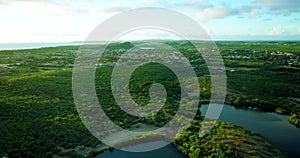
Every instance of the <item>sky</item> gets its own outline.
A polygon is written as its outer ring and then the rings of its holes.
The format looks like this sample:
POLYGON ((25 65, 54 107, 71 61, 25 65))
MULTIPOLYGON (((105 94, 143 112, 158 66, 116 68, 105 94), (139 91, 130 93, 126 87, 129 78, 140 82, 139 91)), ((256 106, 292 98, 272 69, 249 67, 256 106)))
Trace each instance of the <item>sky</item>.
MULTIPOLYGON (((300 40, 300 0, 201 0, 174 0, 170 1, 164 0, 133 0, 129 1, 121 0, 92 0, 88 1, 84 0, 0 0, 0 43, 47 42, 61 42, 84 41, 88 34, 98 25, 105 20, 123 11, 144 7, 157 7, 169 9, 177 11, 191 18, 200 24, 209 34, 215 40, 300 40)), ((124 36, 120 39, 127 40, 150 39, 177 39, 174 35, 157 30, 141 30, 124 36)))

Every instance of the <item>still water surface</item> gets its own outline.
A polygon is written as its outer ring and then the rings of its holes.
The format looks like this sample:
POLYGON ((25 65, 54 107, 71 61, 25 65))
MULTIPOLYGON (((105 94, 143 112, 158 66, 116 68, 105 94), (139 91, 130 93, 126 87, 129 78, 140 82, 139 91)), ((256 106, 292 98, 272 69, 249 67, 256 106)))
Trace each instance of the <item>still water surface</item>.
MULTIPOLYGON (((241 109, 233 107, 234 106, 224 105, 222 112, 219 119, 223 121, 226 121, 231 123, 245 128, 249 130, 259 134, 263 136, 272 142, 278 145, 286 151, 293 157, 300 157, 300 128, 296 127, 287 121, 289 116, 284 115, 280 115, 276 113, 266 112, 262 112, 257 110, 245 109, 241 109)), ((200 109, 202 115, 204 115, 209 105, 203 105, 200 109)))
MULTIPOLYGON (((159 149, 147 152, 127 152, 120 150, 115 149, 110 152, 111 151, 106 151, 103 153, 97 156, 96 158, 162 158, 160 157, 167 158, 187 158, 186 156, 179 152, 178 151, 175 147, 169 144, 169 145, 159 149)), ((125 148, 141 148, 146 147, 150 145, 154 145, 158 143, 164 143, 160 141, 153 141, 155 142, 142 143, 134 145, 125 148)))
MULTIPOLYGON (((223 121, 226 121, 245 128, 251 131, 258 133, 266 138, 272 142, 282 147, 290 156, 295 157, 300 157, 300 129, 289 123, 287 120, 289 116, 280 115, 275 113, 256 111, 258 110, 242 109, 238 109, 232 106, 224 105, 222 112, 219 119, 223 121)), ((119 150, 115 149, 111 152, 107 151, 97 156, 97 158, 156 158, 162 157, 183 158, 187 157, 182 154, 183 153, 178 152, 176 148, 171 145, 169 145, 157 150, 141 153, 132 153, 119 150)), ((200 109, 202 115, 205 115, 208 105, 203 105, 200 109)), ((140 147, 150 145, 146 143, 134 145, 140 147)))

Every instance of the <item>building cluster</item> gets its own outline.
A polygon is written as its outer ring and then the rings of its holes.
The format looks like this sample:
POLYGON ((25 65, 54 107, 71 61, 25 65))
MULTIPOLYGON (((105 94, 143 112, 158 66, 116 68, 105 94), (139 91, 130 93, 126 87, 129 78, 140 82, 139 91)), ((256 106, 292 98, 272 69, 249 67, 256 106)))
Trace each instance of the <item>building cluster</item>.
POLYGON ((292 65, 297 66, 295 65, 300 66, 300 57, 297 55, 293 53, 288 52, 274 51, 264 50, 260 50, 240 49, 242 50, 228 49, 230 50, 225 50, 221 51, 221 53, 224 59, 231 59, 246 60, 259 61, 263 61, 271 64, 275 64, 291 66, 292 65))

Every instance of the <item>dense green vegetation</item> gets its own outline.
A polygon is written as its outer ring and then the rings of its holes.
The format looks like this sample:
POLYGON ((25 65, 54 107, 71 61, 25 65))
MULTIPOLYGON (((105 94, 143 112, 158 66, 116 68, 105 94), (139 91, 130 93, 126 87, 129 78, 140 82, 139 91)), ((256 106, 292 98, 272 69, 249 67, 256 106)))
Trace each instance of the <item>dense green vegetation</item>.
POLYGON ((231 45, 226 42, 219 42, 219 47, 224 60, 227 72, 227 76, 228 80, 227 87, 228 88, 226 102, 237 107, 248 107, 257 108, 264 111, 274 111, 281 114, 290 114, 292 113, 297 116, 292 118, 297 118, 299 115, 300 74, 300 59, 299 43, 295 42, 243 42, 239 44, 235 42, 231 45))
POLYGON ((8 78, 2 78, 0 83, 1 91, 0 106, 1 104, 0 131, 1 135, 0 144, 1 142, 0 152, 2 156, 6 154, 10 157, 50 157, 54 154, 61 155, 62 153, 60 148, 72 148, 79 145, 94 146, 100 142, 90 134, 81 122, 73 103, 71 85, 71 69, 62 69, 50 70, 50 69, 46 71, 41 69, 41 73, 16 76, 8 78))
MULTIPOLYGON (((130 81, 130 85, 129 89, 131 93, 131 97, 140 105, 145 105, 150 102, 150 98, 148 93, 150 86, 154 83, 159 82, 165 86, 167 90, 168 96, 166 103, 158 113, 151 115, 151 117, 144 117, 140 118, 132 116, 121 109, 114 100, 111 90, 110 78, 113 68, 109 66, 104 66, 97 70, 96 74, 98 74, 96 80, 96 89, 98 93, 98 98, 102 98, 99 101, 102 106, 104 110, 108 115, 115 123, 127 128, 134 124, 139 123, 144 123, 157 126, 158 127, 162 126, 170 120, 175 113, 179 104, 177 101, 180 99, 179 90, 180 92, 180 87, 175 75, 167 68, 159 64, 152 63, 139 67, 133 74, 130 81), (148 75, 152 73, 156 75, 148 75)), ((146 106, 143 107, 147 108, 146 106)))
POLYGON ((262 157, 266 158, 271 157, 288 157, 284 152, 260 136, 254 133, 228 123, 224 122, 218 121, 215 126, 209 134, 204 137, 199 137, 199 130, 203 123, 201 120, 194 120, 188 129, 184 133, 178 134, 174 143, 173 143, 178 149, 178 150, 192 158, 205 157, 262 157))
POLYGON ((293 112, 293 113, 289 119, 290 122, 294 124, 298 127, 300 127, 300 106, 298 105, 299 106, 295 106, 293 112))
MULTIPOLYGON (((65 46, 61 47, 23 50, 0 51, 0 156, 17 157, 51 157, 55 156, 70 157, 87 157, 97 155, 101 149, 105 149, 99 141, 91 135, 82 123, 77 113, 72 96, 72 69, 74 60, 78 51, 79 46, 65 46), (91 151, 83 152, 88 147, 93 147, 91 151)), ((228 82, 228 89, 226 102, 238 107, 249 107, 256 108, 266 111, 274 111, 285 114, 293 113, 289 121, 299 126, 300 110, 299 99, 300 89, 299 42, 217 42, 226 66, 228 82)), ((104 110, 115 123, 125 128, 129 128, 138 123, 144 123, 152 126, 161 127, 170 120, 178 108, 180 87, 175 74, 168 68, 156 63, 147 64, 140 67, 134 72, 130 80, 130 92, 133 99, 141 105, 147 104, 150 100, 148 91, 152 83, 161 83, 167 88, 167 102, 159 112, 148 117, 140 118, 129 115, 120 109, 114 100, 110 86, 110 78, 114 62, 127 50, 133 47, 131 42, 113 44, 108 47, 100 60, 96 73, 96 91, 104 110)), ((251 156, 260 155, 263 149, 233 146, 232 142, 238 141, 251 143, 254 134, 243 129, 226 123, 218 123, 214 131, 202 139, 196 137, 199 121, 194 121, 189 130, 178 138, 175 143, 180 151, 192 157, 221 155, 226 156, 251 156), (226 131, 230 131, 228 136, 221 135, 226 131), (242 135, 248 138, 240 141, 242 135), (201 145, 206 143, 212 144, 201 145)), ((211 83, 208 71, 204 61, 189 42, 183 41, 163 42, 176 48, 189 59, 197 74, 200 86, 202 103, 209 100, 211 83)), ((256 136, 260 141, 264 142, 263 138, 256 136)), ((98 48, 91 45, 91 49, 98 48)))
MULTIPOLYGON (((300 42, 234 42, 218 41, 216 43, 223 58, 227 74, 227 90, 226 103, 239 107, 248 108, 256 108, 263 111, 273 111, 282 114, 293 114, 293 117, 290 118, 290 122, 299 126, 300 98, 300 42)), ((190 42, 182 41, 175 42, 165 42, 184 52, 189 58, 194 65, 196 72, 198 72, 200 87, 202 94, 202 102, 209 100, 210 94, 210 83, 207 69, 200 65, 204 62, 201 57, 194 58, 190 55, 196 52, 190 42), (201 59, 196 62, 192 62, 196 59, 201 59)))
POLYGON ((274 51, 287 52, 299 54, 300 52, 300 47, 299 42, 295 41, 296 42, 291 41, 289 42, 281 41, 283 42, 276 41, 272 41, 268 42, 268 41, 263 42, 259 41, 243 41, 245 42, 237 41, 229 41, 231 42, 225 41, 217 41, 216 43, 221 51, 224 50, 234 49, 237 50, 243 50, 262 51, 266 51, 264 50, 270 51, 274 51))

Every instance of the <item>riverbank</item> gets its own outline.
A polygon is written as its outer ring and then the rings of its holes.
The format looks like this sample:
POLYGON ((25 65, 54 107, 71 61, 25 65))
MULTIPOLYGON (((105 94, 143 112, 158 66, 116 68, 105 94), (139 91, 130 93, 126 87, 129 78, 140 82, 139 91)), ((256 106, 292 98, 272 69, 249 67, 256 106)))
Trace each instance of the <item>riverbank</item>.
POLYGON ((193 123, 187 131, 177 137, 174 143, 178 150, 190 157, 203 157, 207 156, 214 157, 289 157, 279 146, 273 144, 261 136, 253 132, 251 132, 242 128, 226 122, 218 121, 213 129, 204 137, 200 138, 198 133, 201 125, 201 121, 193 121, 193 123))
MULTIPOLYGON (((179 152, 189 157, 202 157, 206 156, 231 157, 278 157, 285 158, 289 156, 281 148, 267 140, 258 134, 249 131, 237 126, 231 124, 226 122, 218 121, 213 129, 207 135, 203 137, 199 137, 199 129, 201 125, 201 121, 193 121, 188 130, 181 134, 177 135, 176 139, 173 144, 179 152)), ((145 153, 135 153, 125 152, 120 150, 114 149, 109 152, 107 151, 96 156, 98 158, 110 158, 115 156, 134 157, 145 156, 149 155, 153 156, 154 153, 159 154, 160 157, 163 153, 158 150, 163 150, 164 152, 168 152, 173 149, 169 147, 164 147, 164 148, 149 152, 145 153)), ((150 145, 146 142, 141 141, 134 144, 130 143, 130 146, 124 146, 125 148, 136 147, 142 148, 145 145, 150 145)), ((186 157, 175 151, 172 151, 173 157, 186 157)), ((152 143, 159 142, 159 140, 151 141, 152 143)))
MULTIPOLYGON (((277 107, 274 109, 265 110, 255 106, 246 106, 240 105, 239 103, 234 105, 233 106, 237 108, 250 109, 254 109, 259 110, 263 112, 274 112, 281 115, 289 116, 290 117, 286 120, 290 123, 296 126, 296 127, 300 127, 300 105, 297 105, 296 102, 294 106, 293 104, 293 108, 290 108, 293 110, 288 110, 282 107, 277 107)), ((224 103, 230 105, 235 104, 232 102, 226 102, 224 103)), ((255 101, 254 103, 251 104, 255 104, 255 101)))
MULTIPOLYGON (((216 156, 243 157, 257 156, 262 157, 288 157, 286 153, 281 148, 267 140, 258 134, 232 124, 220 121, 216 123, 214 128, 204 137, 199 137, 199 129, 201 125, 201 121, 196 121, 196 119, 184 133, 176 136, 176 140, 172 144, 179 151, 185 155, 190 157, 207 156, 216 156)), ((78 146, 73 149, 67 149, 69 150, 62 149, 66 154, 61 156, 55 155, 56 158, 65 157, 70 156, 70 152, 76 152, 76 157, 96 157, 107 158, 113 155, 120 155, 121 153, 127 155, 134 155, 131 153, 111 148, 102 144, 100 144, 95 147, 88 147, 78 146)), ((123 137, 122 133, 116 133, 112 135, 118 142, 119 148, 139 147, 140 149, 146 143, 163 140, 161 136, 150 135, 143 137, 137 137, 133 138, 123 137)), ((154 129, 156 128, 153 126, 138 124, 130 127, 130 130, 135 131, 142 131, 154 129)), ((173 150, 172 147, 165 147, 162 149, 157 149, 148 153, 161 153, 161 151, 156 150, 162 150, 165 152, 171 152, 169 150, 173 150)), ((176 155, 176 151, 171 151, 175 156, 182 157, 178 152, 176 155)))
POLYGON ((289 122, 293 124, 299 128, 300 128, 300 115, 294 114, 290 116, 288 120, 289 122))
MULTIPOLYGON (((299 156, 298 148, 300 143, 295 137, 300 137, 300 130, 287 122, 288 116, 275 113, 263 112, 257 109, 243 108, 243 109, 228 105, 224 105, 222 112, 219 119, 231 123, 218 123, 214 128, 206 137, 200 138, 195 137, 198 130, 190 129, 185 132, 190 132, 191 136, 194 135, 191 139, 196 140, 204 140, 209 142, 213 142, 213 146, 216 146, 216 149, 198 148, 207 152, 203 155, 213 154, 211 151, 225 152, 225 156, 227 154, 234 157, 239 156, 248 156, 263 155, 266 157, 274 157, 273 152, 285 157, 286 153, 281 148, 288 152, 289 156, 295 157, 299 156), (220 134, 224 133, 225 137, 220 134), (247 131, 243 128, 249 129, 247 131)), ((151 139, 146 136, 139 139, 130 139, 122 137, 122 133, 117 133, 112 136, 118 138, 120 146, 132 146, 145 143, 145 140, 160 140, 158 139, 151 139)), ((115 149, 109 148, 101 148, 98 145, 97 148, 90 148, 81 151, 76 149, 77 153, 88 157, 92 155, 96 156, 108 150, 115 151, 115 149)), ((145 131, 154 129, 157 127, 141 124, 131 125, 130 130, 137 131, 145 131)), ((180 151, 187 155, 191 152, 184 153, 183 147, 174 143, 175 147, 180 151)), ((189 146, 197 144, 196 142, 189 142, 190 136, 185 139, 189 146)), ((204 108, 208 106, 203 104, 201 112, 204 115, 206 111, 204 108)), ((198 144, 206 143, 201 141, 198 144)), ((109 152, 104 155, 110 155, 109 152)), ((119 149, 116 153, 120 153, 119 149)), ((126 155, 126 152, 122 153, 126 155)))
MULTIPOLYGON (((219 116, 219 120, 225 121, 247 129, 248 130, 252 131, 261 135, 273 143, 278 145, 286 151, 290 156, 295 157, 300 157, 299 149, 300 147, 300 140, 295 138, 300 138, 300 128, 298 128, 288 122, 288 117, 290 116, 284 115, 280 115, 274 112, 263 112, 257 109, 246 109, 236 108, 232 106, 224 104, 221 115, 219 116)), ((200 109, 202 115, 205 115, 208 107, 207 105, 203 105, 200 109)))
MULTIPOLYGON (((288 121, 290 123, 300 128, 300 106, 295 106, 291 112, 288 110, 281 108, 283 107, 278 107, 275 109, 271 110, 267 110, 261 109, 258 107, 249 106, 245 106, 241 104, 233 104, 233 102, 225 101, 225 103, 223 104, 232 105, 234 107, 241 109, 258 110, 264 112, 274 112, 281 115, 288 116, 289 116, 288 121)), ((201 100, 200 103, 202 105, 204 105, 209 104, 209 100, 201 100)), ((298 99, 297 101, 299 101, 298 99)))
MULTIPOLYGON (((86 146, 82 145, 74 147, 75 148, 66 149, 62 147, 58 147, 61 151, 58 155, 54 155, 54 158, 61 158, 70 156, 87 157, 94 157, 108 150, 110 151, 114 149, 102 143, 93 147, 89 146, 86 146)), ((154 134, 152 135, 146 135, 148 136, 142 135, 132 136, 130 137, 122 131, 118 131, 120 132, 111 133, 107 139, 111 140, 111 144, 113 144, 119 148, 126 146, 129 146, 135 144, 141 143, 146 141, 150 139, 147 138, 152 138, 152 140, 157 140, 158 138, 162 138, 159 134, 159 136, 154 134)), ((127 130, 138 132, 148 131, 155 130, 157 127, 149 125, 139 123, 133 125, 129 128, 127 130)))

